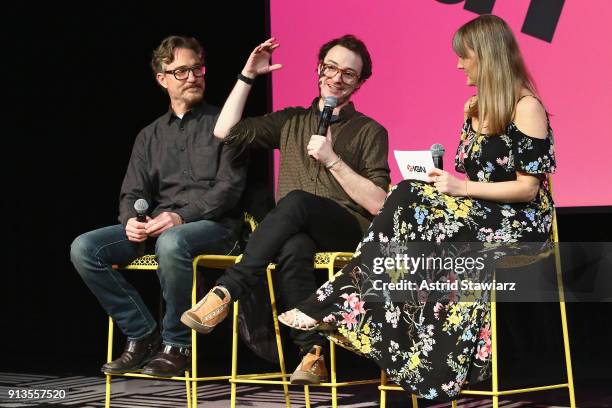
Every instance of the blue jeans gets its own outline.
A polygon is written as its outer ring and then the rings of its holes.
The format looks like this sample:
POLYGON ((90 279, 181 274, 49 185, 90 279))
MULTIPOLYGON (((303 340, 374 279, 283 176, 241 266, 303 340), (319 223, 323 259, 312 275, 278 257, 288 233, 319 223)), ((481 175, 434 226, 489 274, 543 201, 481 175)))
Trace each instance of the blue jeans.
MULTIPOLYGON (((112 269, 112 264, 128 264, 139 256, 138 244, 128 240, 123 225, 115 225, 102 228, 82 234, 74 240, 71 246, 71 259, 76 269, 107 313, 113 318, 120 329, 130 340, 138 340, 152 333, 156 328, 157 324, 136 289, 128 282, 120 271, 112 269)), ((191 307, 192 263, 194 257, 201 254, 231 254, 239 252, 235 233, 218 223, 206 219, 173 227, 161 234, 156 240, 155 251, 158 266, 157 272, 166 305, 166 309, 163 321, 162 337, 165 344, 174 346, 189 347, 191 343, 191 331, 179 321, 183 312, 191 307)))

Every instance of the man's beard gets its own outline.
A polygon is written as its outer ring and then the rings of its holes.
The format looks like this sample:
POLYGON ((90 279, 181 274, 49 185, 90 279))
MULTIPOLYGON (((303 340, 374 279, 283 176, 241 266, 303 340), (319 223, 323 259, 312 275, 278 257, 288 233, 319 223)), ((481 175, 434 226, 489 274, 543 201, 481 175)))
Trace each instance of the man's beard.
POLYGON ((184 92, 182 96, 183 101, 187 104, 187 105, 192 106, 199 104, 203 99, 203 93, 204 95, 202 88, 197 88, 201 91, 197 93, 189 92, 184 92))

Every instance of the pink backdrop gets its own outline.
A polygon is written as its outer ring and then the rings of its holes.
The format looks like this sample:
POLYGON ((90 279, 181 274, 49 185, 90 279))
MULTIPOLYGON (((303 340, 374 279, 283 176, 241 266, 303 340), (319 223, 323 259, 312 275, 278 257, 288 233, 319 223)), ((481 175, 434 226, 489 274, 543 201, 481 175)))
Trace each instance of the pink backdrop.
MULTIPOLYGON (((390 137, 389 161, 394 184, 402 179, 393 155, 393 150, 428 150, 432 143, 441 143, 446 147, 445 168, 449 170, 453 161, 461 125, 463 104, 476 89, 465 86, 465 75, 456 68, 457 59, 451 48, 452 36, 457 27, 478 15, 463 9, 463 3, 448 5, 432 0, 386 0, 382 2, 363 0, 341 2, 314 0, 302 1, 271 0, 272 33, 282 45, 274 54, 274 62, 283 64, 285 68, 273 74, 273 98, 275 110, 294 105, 307 106, 317 94, 315 71, 319 46, 330 39, 348 33, 353 33, 365 41, 373 58, 373 75, 353 99, 358 110, 376 119, 388 129, 390 137)), ((530 0, 497 0, 492 12, 507 21, 516 34, 526 61, 548 111, 552 114, 551 121, 556 139, 558 170, 554 178, 556 203, 560 206, 581 206, 612 205, 612 174, 608 161, 612 159, 612 123, 608 123, 612 116, 612 0, 566 1, 551 44, 520 32, 530 0)))

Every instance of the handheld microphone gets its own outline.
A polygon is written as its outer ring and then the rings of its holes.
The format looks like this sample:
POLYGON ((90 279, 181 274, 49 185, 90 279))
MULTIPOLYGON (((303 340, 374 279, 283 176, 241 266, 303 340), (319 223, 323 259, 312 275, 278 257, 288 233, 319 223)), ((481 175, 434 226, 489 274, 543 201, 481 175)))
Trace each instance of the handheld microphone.
POLYGON ((139 222, 147 222, 146 217, 149 206, 146 200, 141 198, 141 199, 136 200, 134 204, 134 208, 137 214, 136 220, 139 222))
POLYGON ((330 123, 332 117, 332 113, 338 102, 337 98, 333 96, 327 96, 324 100, 324 107, 320 117, 317 134, 322 136, 326 136, 330 123))
POLYGON ((443 157, 445 150, 443 145, 438 143, 432 145, 430 149, 432 156, 433 162, 435 167, 441 170, 443 169, 443 157))

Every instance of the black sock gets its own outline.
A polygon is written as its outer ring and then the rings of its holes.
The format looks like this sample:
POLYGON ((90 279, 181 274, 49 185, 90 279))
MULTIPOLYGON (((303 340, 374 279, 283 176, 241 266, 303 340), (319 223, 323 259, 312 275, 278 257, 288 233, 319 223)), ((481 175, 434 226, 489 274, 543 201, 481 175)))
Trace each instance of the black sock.
POLYGON ((316 354, 316 351, 315 346, 320 346, 321 348, 321 354, 323 354, 323 345, 320 345, 316 344, 309 347, 300 348, 300 357, 302 357, 306 355, 307 354, 316 354))
POLYGON ((226 295, 221 289, 217 288, 216 288, 212 291, 222 300, 224 300, 226 296, 226 295))

